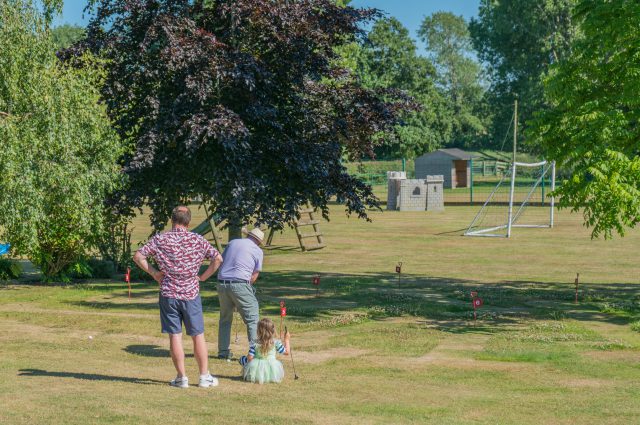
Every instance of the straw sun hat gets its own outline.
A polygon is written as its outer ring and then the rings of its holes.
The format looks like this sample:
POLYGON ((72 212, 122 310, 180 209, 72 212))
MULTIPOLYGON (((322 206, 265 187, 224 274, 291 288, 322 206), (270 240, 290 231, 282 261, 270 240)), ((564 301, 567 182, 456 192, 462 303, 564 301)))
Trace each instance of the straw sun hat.
POLYGON ((264 240, 264 233, 258 228, 253 228, 248 234, 248 236, 250 236, 261 242, 264 240))

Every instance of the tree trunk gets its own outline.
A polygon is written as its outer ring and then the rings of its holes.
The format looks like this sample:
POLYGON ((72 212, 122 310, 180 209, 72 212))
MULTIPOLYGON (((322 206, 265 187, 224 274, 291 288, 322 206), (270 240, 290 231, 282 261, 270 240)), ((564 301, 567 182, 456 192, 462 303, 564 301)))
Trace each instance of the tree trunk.
POLYGON ((229 224, 228 229, 228 240, 230 241, 234 239, 241 239, 242 237, 242 225, 240 224, 234 223, 236 224, 229 224))

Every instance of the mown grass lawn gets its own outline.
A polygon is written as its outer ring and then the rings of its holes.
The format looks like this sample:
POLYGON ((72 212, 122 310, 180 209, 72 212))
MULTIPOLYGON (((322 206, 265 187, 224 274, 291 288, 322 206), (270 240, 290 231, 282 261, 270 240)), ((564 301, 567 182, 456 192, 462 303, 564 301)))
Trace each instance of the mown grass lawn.
MULTIPOLYGON (((211 371, 221 379, 219 388, 176 390, 166 384, 174 376, 166 340, 159 331, 156 285, 136 282, 130 302, 125 285, 116 281, 57 286, 15 284, 0 286, 0 423, 16 424, 171 423, 399 424, 406 423, 486 424, 637 424, 640 413, 640 332, 631 329, 640 318, 640 290, 637 260, 640 232, 632 230, 627 237, 611 241, 591 240, 579 217, 561 211, 555 230, 516 230, 511 240, 459 236, 477 211, 476 207, 448 207, 444 213, 372 212, 370 223, 346 218, 338 205, 332 207, 332 221, 321 225, 328 248, 301 254, 293 231, 275 235, 273 248, 266 250, 265 269, 258 284, 262 315, 278 320, 278 300, 286 300, 298 380, 294 382, 291 359, 283 358, 287 375, 282 385, 250 385, 239 380, 239 365, 211 359, 211 371), (475 289, 485 301, 474 324, 468 292, 475 289), (580 303, 573 303, 575 273, 580 272, 580 303), (320 293, 317 297, 310 278, 321 275, 320 293), (393 268, 402 260, 403 277, 399 283, 393 268)), ((216 355, 218 304, 213 281, 203 285, 203 300, 210 354, 216 355)), ((142 240, 150 231, 142 218, 136 222, 134 239, 142 240)), ((237 355, 247 349, 241 335, 232 348, 237 355)), ((187 359, 189 373, 194 382, 197 372, 193 357, 187 359)), ((194 222, 202 218, 202 212, 196 211, 194 222)))

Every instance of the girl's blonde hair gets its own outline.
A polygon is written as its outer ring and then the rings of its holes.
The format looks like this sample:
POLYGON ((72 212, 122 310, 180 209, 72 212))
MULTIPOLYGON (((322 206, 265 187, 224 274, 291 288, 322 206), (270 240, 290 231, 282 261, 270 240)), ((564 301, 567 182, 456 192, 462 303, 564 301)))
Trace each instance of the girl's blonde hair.
POLYGON ((257 339, 260 346, 261 351, 265 356, 269 351, 274 343, 273 338, 276 332, 274 322, 266 317, 258 322, 257 333, 257 339))

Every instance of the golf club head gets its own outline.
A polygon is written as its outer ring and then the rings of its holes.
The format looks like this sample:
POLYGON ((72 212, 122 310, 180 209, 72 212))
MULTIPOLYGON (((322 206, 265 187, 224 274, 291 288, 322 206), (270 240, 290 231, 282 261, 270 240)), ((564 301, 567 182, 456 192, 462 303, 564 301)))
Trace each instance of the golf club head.
POLYGON ((294 375, 294 380, 298 380, 299 378, 299 376, 298 375, 294 375))

